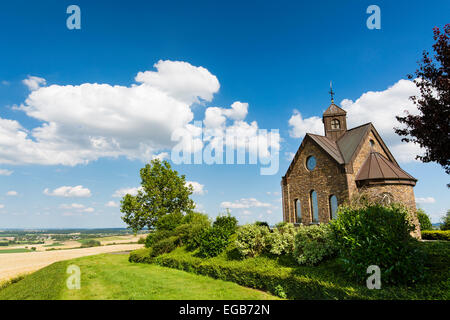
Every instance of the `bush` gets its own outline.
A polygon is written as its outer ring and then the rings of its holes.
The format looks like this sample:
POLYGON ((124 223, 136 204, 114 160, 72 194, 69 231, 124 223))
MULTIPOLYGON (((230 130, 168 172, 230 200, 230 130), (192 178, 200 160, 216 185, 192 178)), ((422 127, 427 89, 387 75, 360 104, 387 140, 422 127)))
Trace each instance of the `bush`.
POLYGON ((229 235, 227 230, 223 228, 211 227, 203 231, 200 242, 199 249, 199 255, 206 258, 209 258, 217 256, 225 250, 229 243, 229 235))
POLYGON ((423 256, 417 245, 418 241, 410 236, 410 232, 414 230, 414 226, 410 221, 407 209, 398 204, 387 206, 376 204, 370 204, 365 207, 355 207, 349 206, 341 207, 338 212, 338 219, 332 220, 330 224, 335 234, 335 238, 339 248, 341 259, 349 275, 361 281, 367 278, 367 268, 371 265, 377 265, 381 271, 381 278, 383 283, 409 283, 418 281, 423 275, 423 256))
POLYGON ((163 239, 153 244, 151 248, 152 250, 151 256, 156 256, 173 251, 177 246, 178 240, 179 238, 176 236, 171 236, 171 237, 163 239))
POLYGON ((161 229, 163 230, 157 230, 150 233, 148 235, 146 238, 145 243, 145 247, 150 248, 148 247, 152 247, 152 245, 160 241, 169 237, 173 236, 174 232, 172 231, 161 229))
POLYGON ((144 263, 151 263, 153 262, 153 258, 152 249, 150 248, 143 248, 141 249, 135 250, 131 252, 129 258, 129 262, 144 263))
POLYGON ((211 223, 208 216, 204 214, 198 213, 192 213, 186 215, 183 220, 183 223, 174 230, 174 234, 180 238, 181 245, 185 245, 189 250, 193 250, 199 247, 201 241, 201 237, 204 231, 210 227, 211 223))
POLYGON ((422 239, 427 240, 443 240, 450 241, 450 230, 424 230, 426 231, 422 231, 422 239))
POLYGON ((423 209, 419 208, 417 211, 417 215, 420 226, 421 231, 428 230, 432 230, 433 228, 429 217, 425 212, 423 209))
POLYGON ((100 241, 91 239, 92 240, 83 240, 81 247, 83 248, 90 247, 101 246, 101 245, 100 241))
POLYGON ((166 214, 158 219, 156 223, 156 230, 163 230, 172 231, 178 226, 183 223, 182 222, 184 217, 182 213, 180 212, 176 212, 174 213, 170 213, 166 214))
POLYGON ((146 240, 146 237, 140 237, 137 242, 139 244, 145 244, 146 240))
POLYGON ((234 216, 233 218, 229 213, 226 215, 221 215, 217 216, 215 222, 214 220, 213 227, 216 228, 221 228, 227 235, 228 233, 228 237, 235 233, 237 228, 237 220, 234 216))
POLYGON ((292 223, 286 223, 281 226, 274 229, 273 232, 267 235, 266 244, 267 250, 271 253, 277 255, 292 255, 294 251, 294 240, 297 230, 292 223))
POLYGON ((331 257, 337 253, 337 249, 331 227, 327 224, 320 224, 322 225, 301 226, 299 227, 295 236, 295 242, 294 257, 300 265, 315 265, 331 257))
POLYGON ((268 223, 264 221, 256 221, 254 224, 257 226, 264 226, 270 229, 270 227, 268 223))
POLYGON ((237 249, 243 257, 254 257, 262 253, 266 249, 267 241, 267 237, 270 231, 267 227, 263 226, 259 226, 248 224, 241 227, 237 230, 237 239, 235 243, 237 249))

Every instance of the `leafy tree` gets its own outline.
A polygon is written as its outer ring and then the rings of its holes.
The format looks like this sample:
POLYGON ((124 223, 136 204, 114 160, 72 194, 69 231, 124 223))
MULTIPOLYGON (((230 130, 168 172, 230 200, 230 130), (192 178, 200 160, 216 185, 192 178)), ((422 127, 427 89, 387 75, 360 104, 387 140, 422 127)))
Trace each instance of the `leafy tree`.
POLYGON ((443 230, 450 230, 450 210, 448 210, 446 215, 443 219, 443 224, 441 224, 440 229, 443 230))
POLYGON ((167 161, 162 162, 158 159, 154 159, 148 164, 140 170, 141 182, 141 187, 135 197, 127 193, 121 201, 121 212, 125 214, 121 218, 135 233, 147 226, 150 230, 156 227, 159 219, 168 214, 188 213, 192 212, 195 207, 193 200, 189 198, 193 192, 193 187, 190 185, 186 186, 185 175, 179 175, 177 171, 173 170, 167 161))
POLYGON ((427 215, 423 209, 419 208, 417 211, 417 215, 419 222, 421 231, 427 230, 431 230, 433 229, 432 226, 429 216, 427 215))
MULTIPOLYGON (((413 81, 420 91, 420 97, 414 96, 409 98, 418 106, 419 114, 413 115, 408 113, 405 117, 396 117, 399 122, 406 125, 405 129, 394 128, 396 133, 404 137, 401 141, 417 143, 426 150, 423 156, 418 155, 415 157, 423 162, 436 162, 444 168, 447 174, 450 174, 450 93, 450 81, 449 77, 450 65, 450 24, 446 24, 442 33, 437 27, 433 29, 435 44, 433 45, 435 62, 428 52, 424 51, 422 59, 419 63, 419 68, 415 72, 416 79, 413 81)), ((413 75, 408 75, 409 80, 413 78, 413 75)))

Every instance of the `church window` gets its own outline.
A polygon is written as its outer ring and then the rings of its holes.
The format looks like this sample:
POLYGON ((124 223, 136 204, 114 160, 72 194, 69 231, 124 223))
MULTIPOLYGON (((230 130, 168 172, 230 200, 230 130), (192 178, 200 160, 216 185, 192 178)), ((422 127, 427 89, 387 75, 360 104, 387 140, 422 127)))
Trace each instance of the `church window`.
POLYGON ((302 222, 301 205, 300 201, 299 199, 295 199, 295 207, 296 217, 296 221, 297 223, 301 223, 302 222))
POLYGON ((374 147, 375 143, 374 140, 370 139, 369 142, 371 147, 374 147))
POLYGON ((314 156, 310 156, 307 158, 306 165, 307 169, 311 171, 316 167, 316 158, 314 156))
POLYGON ((329 199, 330 215, 330 219, 335 219, 337 218, 337 214, 338 204, 337 198, 335 195, 331 195, 329 199))
POLYGON ((310 193, 310 200, 312 217, 312 221, 313 223, 317 223, 319 222, 318 209, 318 202, 317 195, 316 191, 312 190, 310 193))
POLYGON ((340 121, 337 119, 333 119, 331 122, 331 129, 339 129, 340 127, 340 121))

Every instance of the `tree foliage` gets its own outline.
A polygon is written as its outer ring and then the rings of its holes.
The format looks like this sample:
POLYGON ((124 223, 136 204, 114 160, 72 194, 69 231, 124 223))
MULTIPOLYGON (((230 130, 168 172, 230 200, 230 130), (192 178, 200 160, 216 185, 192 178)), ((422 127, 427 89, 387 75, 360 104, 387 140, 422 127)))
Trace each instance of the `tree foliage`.
POLYGON ((450 230, 450 210, 448 210, 446 215, 443 218, 442 222, 443 222, 440 227, 441 230, 450 230))
MULTIPOLYGON (((433 59, 428 52, 424 51, 422 59, 419 63, 419 68, 415 72, 416 79, 413 81, 420 91, 420 97, 415 96, 409 97, 418 108, 419 114, 415 115, 407 113, 405 117, 396 116, 399 122, 406 125, 406 128, 395 128, 395 132, 403 137, 401 141, 417 143, 426 150, 424 155, 416 155, 416 158, 424 162, 436 162, 444 168, 447 174, 450 174, 450 137, 449 133, 450 125, 450 81, 449 77, 450 65, 450 24, 446 24, 442 32, 438 27, 433 29, 435 43, 433 47, 435 54, 433 59)), ((408 75, 409 80, 413 78, 413 75, 408 75)))
POLYGON ((423 209, 419 208, 417 211, 417 215, 419 222, 421 231, 428 230, 432 230, 433 228, 429 217, 423 209))
POLYGON ((178 215, 192 212, 195 207, 193 200, 189 198, 193 192, 193 187, 190 185, 186 186, 185 175, 179 175, 177 171, 173 170, 167 161, 162 162, 158 159, 154 159, 148 164, 140 170, 141 182, 141 186, 136 196, 126 194, 121 201, 121 212, 125 214, 121 219, 135 232, 147 227, 152 230, 157 224, 159 219, 168 214, 178 215))

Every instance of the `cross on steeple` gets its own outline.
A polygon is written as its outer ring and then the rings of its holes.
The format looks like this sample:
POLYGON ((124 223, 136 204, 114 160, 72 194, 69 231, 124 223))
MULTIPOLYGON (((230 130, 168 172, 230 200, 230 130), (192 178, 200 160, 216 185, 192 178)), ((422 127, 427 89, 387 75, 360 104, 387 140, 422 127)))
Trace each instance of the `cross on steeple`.
POLYGON ((334 94, 335 94, 332 89, 332 83, 330 80, 330 90, 329 92, 331 96, 331 102, 334 103, 334 94))

